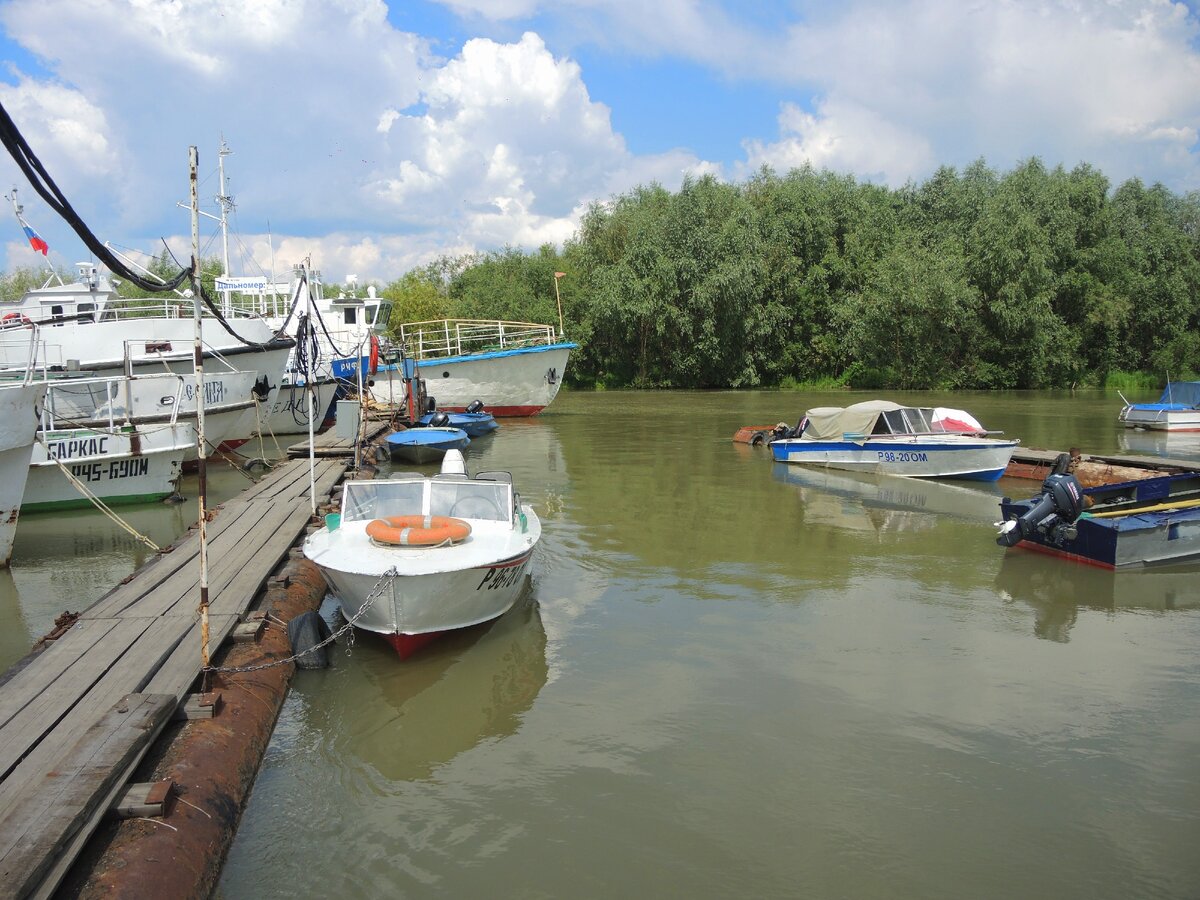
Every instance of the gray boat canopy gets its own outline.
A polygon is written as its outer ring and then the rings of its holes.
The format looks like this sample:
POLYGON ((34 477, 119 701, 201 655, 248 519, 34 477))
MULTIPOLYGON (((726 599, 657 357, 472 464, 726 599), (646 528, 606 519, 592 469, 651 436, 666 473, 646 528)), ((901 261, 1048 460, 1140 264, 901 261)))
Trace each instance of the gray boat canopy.
POLYGON ((969 414, 961 410, 907 407, 887 400, 873 400, 857 403, 847 407, 821 407, 810 409, 806 414, 806 422, 801 437, 806 440, 861 440, 873 435, 965 433, 983 434, 986 430, 969 414))

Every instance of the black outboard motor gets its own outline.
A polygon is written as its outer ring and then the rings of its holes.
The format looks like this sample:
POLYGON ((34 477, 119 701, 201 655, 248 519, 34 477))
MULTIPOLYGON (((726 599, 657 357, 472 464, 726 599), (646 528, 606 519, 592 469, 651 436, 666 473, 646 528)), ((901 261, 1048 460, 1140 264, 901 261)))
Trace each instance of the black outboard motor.
POLYGON ((424 412, 427 414, 435 412, 436 408, 436 401, 435 397, 426 395, 424 412))
POLYGON ((444 412, 435 412, 429 423, 431 427, 445 427, 449 426, 450 420, 448 415, 444 412))
POLYGON ((1073 474, 1056 473, 1048 476, 1042 484, 1042 493, 1028 510, 1018 518, 1003 522, 997 540, 998 545, 1005 547, 1015 546, 1019 541, 1039 532, 1046 536, 1053 544, 1060 546, 1066 541, 1077 538, 1077 530, 1074 524, 1083 510, 1086 503, 1081 485, 1073 474))
POLYGON ((466 408, 465 412, 472 414, 478 413, 483 411, 484 405, 482 401, 478 399, 476 399, 469 404, 466 408))

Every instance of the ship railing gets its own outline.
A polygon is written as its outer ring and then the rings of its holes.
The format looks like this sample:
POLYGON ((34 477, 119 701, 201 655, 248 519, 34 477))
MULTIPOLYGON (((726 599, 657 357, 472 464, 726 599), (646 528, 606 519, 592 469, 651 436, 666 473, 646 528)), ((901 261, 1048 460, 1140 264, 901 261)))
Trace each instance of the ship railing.
POLYGON ((554 326, 534 323, 494 320, 443 319, 404 324, 399 327, 399 340, 410 355, 417 359, 459 356, 485 352, 555 344, 557 339, 554 326))

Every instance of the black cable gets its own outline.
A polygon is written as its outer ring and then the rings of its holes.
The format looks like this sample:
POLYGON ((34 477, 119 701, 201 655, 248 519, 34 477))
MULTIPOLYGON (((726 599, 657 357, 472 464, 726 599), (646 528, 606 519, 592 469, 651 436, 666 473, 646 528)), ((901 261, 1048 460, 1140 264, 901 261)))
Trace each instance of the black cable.
POLYGON ((191 274, 190 270, 182 270, 170 279, 162 283, 146 279, 127 266, 98 239, 78 215, 22 136, 4 106, 0 102, 0 140, 33 187, 46 203, 68 223, 96 258, 112 272, 148 292, 159 293, 173 290, 186 281, 191 274))

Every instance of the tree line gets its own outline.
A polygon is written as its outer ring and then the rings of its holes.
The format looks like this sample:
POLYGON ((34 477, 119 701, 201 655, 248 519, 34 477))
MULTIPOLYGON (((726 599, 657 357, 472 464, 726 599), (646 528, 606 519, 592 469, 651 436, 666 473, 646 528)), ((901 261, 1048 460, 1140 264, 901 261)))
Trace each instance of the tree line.
MULTIPOLYGON (((1105 175, 1088 165, 1049 169, 1036 157, 1001 175, 980 160, 961 171, 944 166, 923 182, 892 189, 806 166, 781 175, 767 169, 736 185, 707 176, 687 179, 674 193, 654 183, 590 206, 575 236, 564 245, 440 258, 376 289, 393 303, 392 325, 437 318, 495 318, 558 323, 557 271, 566 337, 578 343, 567 378, 580 386, 657 388, 749 388, 799 384, 901 389, 1038 388, 1101 385, 1115 373, 1146 371, 1157 381, 1200 371, 1200 193, 1179 194, 1132 178, 1113 189, 1105 175)), ((10 294, 12 276, 3 276, 0 294, 10 294)))

